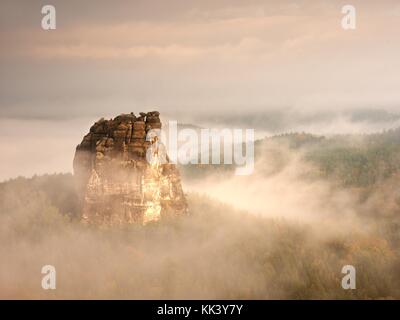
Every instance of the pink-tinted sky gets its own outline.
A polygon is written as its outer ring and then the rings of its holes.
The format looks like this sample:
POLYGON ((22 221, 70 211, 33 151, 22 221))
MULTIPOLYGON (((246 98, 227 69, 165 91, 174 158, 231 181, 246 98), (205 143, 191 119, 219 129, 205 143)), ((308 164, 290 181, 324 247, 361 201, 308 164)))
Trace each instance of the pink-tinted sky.
POLYGON ((47 1, 1 1, 0 106, 0 116, 51 117, 112 115, 118 112, 157 108, 164 112, 185 111, 189 113, 245 109, 262 111, 272 108, 295 108, 302 111, 360 107, 397 108, 400 101, 400 2, 395 0, 375 1, 364 0, 332 1, 207 0, 85 1, 52 1, 57 13, 57 30, 45 31, 41 29, 41 8, 47 1), (346 31, 341 28, 341 7, 346 4, 355 5, 357 12, 357 30, 346 31))
POLYGON ((160 110, 164 121, 166 117, 198 123, 200 119, 214 119, 214 113, 222 114, 230 125, 249 126, 255 122, 242 123, 253 111, 258 117, 250 116, 250 120, 257 120, 257 130, 275 132, 301 130, 320 133, 339 132, 366 132, 397 125, 399 117, 382 124, 385 114, 374 113, 380 120, 376 123, 362 120, 356 124, 341 116, 333 121, 329 113, 359 109, 387 110, 392 114, 400 111, 400 2, 396 0, 273 0, 143 0, 121 1, 88 0, 84 1, 68 0, 37 1, 33 0, 1 0, 0 5, 0 143, 2 149, 0 180, 17 176, 59 171, 71 171, 74 149, 95 119, 133 111, 160 110), (341 28, 342 5, 354 4, 357 14, 357 30, 346 31, 341 28), (45 31, 41 28, 41 9, 47 3, 56 7, 57 30, 45 31))

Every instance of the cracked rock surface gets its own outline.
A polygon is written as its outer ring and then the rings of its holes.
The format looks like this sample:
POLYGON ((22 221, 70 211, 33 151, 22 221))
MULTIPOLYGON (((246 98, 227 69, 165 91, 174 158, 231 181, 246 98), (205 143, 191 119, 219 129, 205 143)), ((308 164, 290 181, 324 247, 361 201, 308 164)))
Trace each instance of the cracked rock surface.
POLYGON ((180 176, 175 164, 167 162, 156 162, 149 163, 145 157, 150 147, 151 152, 158 154, 156 144, 146 136, 151 129, 161 129, 162 125, 159 116, 159 111, 145 113, 141 112, 137 117, 133 113, 127 114, 122 114, 110 120, 101 119, 92 126, 89 133, 85 135, 81 143, 77 146, 73 164, 74 172, 78 185, 78 191, 81 196, 82 214, 82 219, 84 223, 107 225, 130 224, 134 223, 145 224, 150 221, 156 221, 165 216, 181 215, 187 213, 187 203, 182 189, 180 176))

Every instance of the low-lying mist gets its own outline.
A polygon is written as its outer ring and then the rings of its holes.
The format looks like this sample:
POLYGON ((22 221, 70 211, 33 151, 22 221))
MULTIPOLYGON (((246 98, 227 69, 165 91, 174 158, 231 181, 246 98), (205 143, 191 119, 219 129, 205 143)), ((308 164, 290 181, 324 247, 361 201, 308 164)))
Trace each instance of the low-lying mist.
POLYGON ((366 190, 341 186, 336 181, 321 178, 316 167, 304 160, 301 154, 281 145, 271 147, 277 157, 267 157, 257 161, 255 174, 245 177, 226 176, 218 174, 195 180, 184 179, 183 187, 188 193, 190 216, 148 224, 144 226, 128 226, 116 228, 88 227, 80 224, 72 176, 65 175, 19 179, 0 184, 0 268, 1 298, 56 299, 107 299, 299 299, 381 299, 400 298, 400 269, 398 227, 400 223, 398 216, 400 204, 392 190, 399 190, 398 179, 393 178, 366 190), (54 265, 57 272, 57 290, 43 290, 41 286, 41 268, 45 265, 54 265), (342 269, 346 265, 353 265, 357 272, 357 290, 345 290, 341 287, 342 269))
MULTIPOLYGON (((195 117, 190 113, 181 112, 177 113, 162 112, 162 119, 164 128, 169 120, 176 120, 180 124, 187 124, 211 129, 218 128, 249 128, 255 130, 255 135, 257 139, 286 132, 300 132, 305 131, 310 133, 328 135, 340 133, 355 134, 377 132, 387 129, 399 127, 400 123, 400 115, 388 108, 388 111, 371 109, 328 111, 300 111, 294 108, 263 110, 263 113, 253 111, 243 114, 243 107, 239 110, 222 113, 199 112, 195 117)), ((0 181, 20 176, 32 176, 36 174, 67 172, 72 172, 72 161, 76 146, 81 140, 95 120, 99 119, 105 115, 100 113, 96 115, 78 118, 0 118, 0 143, 2 147, 2 156, 0 160, 0 167, 8 169, 0 171, 0 181)), ((133 110, 124 110, 128 113, 133 110)))

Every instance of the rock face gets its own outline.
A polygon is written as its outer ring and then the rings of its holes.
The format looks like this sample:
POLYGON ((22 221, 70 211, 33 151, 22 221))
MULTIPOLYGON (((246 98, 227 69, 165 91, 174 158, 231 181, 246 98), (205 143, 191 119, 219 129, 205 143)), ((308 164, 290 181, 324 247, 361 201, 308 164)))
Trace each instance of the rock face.
POLYGON ((148 138, 151 129, 161 129, 160 114, 156 112, 142 113, 138 116, 132 114, 123 114, 109 120, 100 119, 90 128, 90 132, 84 137, 82 142, 77 146, 73 164, 75 176, 78 182, 79 193, 83 195, 82 202, 82 220, 87 223, 111 225, 136 223, 144 224, 150 221, 155 221, 165 216, 187 214, 187 203, 181 185, 180 176, 175 164, 156 161, 147 162, 146 153, 150 152, 157 161, 158 148, 157 138, 148 138))

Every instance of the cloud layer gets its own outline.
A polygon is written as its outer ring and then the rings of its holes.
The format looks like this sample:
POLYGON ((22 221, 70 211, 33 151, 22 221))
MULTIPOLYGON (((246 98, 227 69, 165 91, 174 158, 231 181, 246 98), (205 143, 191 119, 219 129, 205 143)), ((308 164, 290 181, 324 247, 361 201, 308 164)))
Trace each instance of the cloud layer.
POLYGON ((88 2, 54 2, 57 12, 57 30, 44 32, 40 27, 40 2, 5 1, 2 5, 2 21, 0 62, 3 71, 0 77, 0 116, 46 116, 57 117, 112 114, 118 111, 155 106, 163 111, 183 111, 190 113, 241 108, 248 110, 263 110, 275 107, 320 110, 361 107, 398 108, 400 97, 398 90, 400 64, 397 59, 400 49, 397 39, 400 25, 399 6, 396 1, 353 1, 357 11, 357 30, 345 32, 340 26, 342 1, 249 1, 167 1, 118 1, 112 4, 104 1, 88 2))

